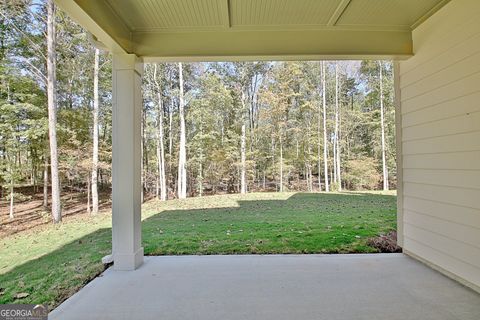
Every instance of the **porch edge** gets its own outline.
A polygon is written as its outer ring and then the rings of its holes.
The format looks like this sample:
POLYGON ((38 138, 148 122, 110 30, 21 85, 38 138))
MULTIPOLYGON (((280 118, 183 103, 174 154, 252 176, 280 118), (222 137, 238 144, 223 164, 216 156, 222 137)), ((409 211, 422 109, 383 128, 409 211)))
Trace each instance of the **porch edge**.
POLYGON ((403 248, 403 253, 408 256, 420 262, 430 268, 459 283, 465 287, 466 287, 480 294, 480 286, 478 286, 462 278, 443 268, 407 250, 403 248))

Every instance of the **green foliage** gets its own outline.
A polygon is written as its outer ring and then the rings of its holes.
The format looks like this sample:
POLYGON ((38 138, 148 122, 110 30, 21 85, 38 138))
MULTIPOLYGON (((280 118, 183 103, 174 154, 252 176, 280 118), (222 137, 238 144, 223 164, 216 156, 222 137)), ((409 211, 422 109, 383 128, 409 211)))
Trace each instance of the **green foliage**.
MULTIPOLYGON (((0 184, 21 184, 30 183, 39 184, 43 178, 45 159, 49 153, 47 120, 46 91, 46 39, 45 35, 46 21, 46 1, 10 1, 1 6, 0 31, 2 49, 0 57, 0 106, 1 110, 0 133, 0 184)), ((62 180, 68 180, 70 184, 83 184, 88 170, 91 151, 91 109, 93 94, 93 49, 85 31, 61 11, 57 10, 56 22, 57 38, 56 54, 57 62, 57 88, 58 96, 57 125, 61 175, 62 180)), ((108 175, 110 171, 111 155, 111 66, 109 57, 102 54, 100 73, 100 98, 101 102, 100 129, 100 170, 108 175)), ((104 174, 100 176, 108 181, 108 177, 104 174)))
POLYGON ((46 132, 47 128, 46 124, 45 113, 42 103, 42 94, 36 87, 34 82, 27 77, 9 74, 4 74, 3 79, 2 94, 0 98, 0 182, 8 183, 11 187, 16 184, 20 183, 25 173, 24 169, 21 165, 21 157, 22 153, 31 154, 32 161, 36 162, 35 156, 38 151, 42 149, 45 142, 46 132))
MULTIPOLYGON (((309 190, 325 179, 323 171, 323 147, 328 148, 330 180, 332 180, 335 117, 335 64, 339 70, 339 133, 340 169, 346 173, 342 188, 354 189, 359 185, 351 175, 358 159, 373 159, 374 167, 370 173, 373 181, 382 170, 381 158, 378 61, 349 62, 326 62, 326 93, 322 92, 321 62, 299 62, 247 62, 193 63, 184 65, 186 114, 188 190, 190 196, 198 195, 201 188, 208 193, 238 192, 240 183, 242 125, 246 125, 246 162, 248 190, 278 190, 281 173, 285 190, 309 190), (322 113, 322 94, 326 95, 327 113, 322 113), (324 116, 326 120, 327 140, 322 135, 324 116)), ((0 167, 1 183, 41 183, 45 157, 49 154, 46 125, 47 121, 45 87, 45 4, 43 0, 35 4, 29 1, 17 1, 3 5, 0 21, 0 103, 3 114, 0 135, 0 167)), ((84 189, 91 165, 92 142, 93 50, 86 32, 59 9, 56 16, 57 35, 58 141, 61 181, 84 189)), ((143 127, 143 187, 147 194, 153 192, 157 183, 157 160, 158 93, 162 102, 167 184, 170 190, 176 190, 179 135, 178 108, 179 104, 178 69, 176 63, 157 64, 161 93, 153 85, 152 65, 145 66, 143 127)), ((100 169, 101 185, 108 185, 111 179, 111 132, 112 110, 111 81, 111 56, 102 52, 100 59, 100 169)), ((391 181, 395 184, 395 139, 393 95, 393 68, 391 62, 383 61, 387 162, 391 181)), ((373 184, 369 182, 359 188, 372 188, 373 184)), ((332 181, 332 188, 341 188, 332 181)))
POLYGON ((29 196, 22 193, 15 193, 15 192, 12 194, 8 193, 3 198, 4 201, 10 201, 10 198, 13 194, 14 201, 15 202, 23 202, 28 201, 32 199, 32 196, 29 196))
POLYGON ((379 185, 381 181, 381 174, 375 169, 378 167, 377 162, 375 159, 368 157, 362 157, 346 161, 345 166, 345 174, 343 175, 343 179, 348 189, 353 190, 372 190, 376 189, 379 185))
MULTIPOLYGON (((217 63, 187 64, 184 76, 188 92, 186 109, 187 125, 187 152, 190 196, 198 195, 201 188, 205 193, 228 192, 238 192, 240 181, 240 141, 242 124, 247 124, 247 173, 248 189, 263 189, 278 190, 281 166, 283 167, 284 185, 285 190, 307 190, 306 179, 324 180, 323 172, 317 163, 323 164, 323 147, 327 143, 330 171, 333 166, 333 144, 335 89, 335 63, 326 63, 327 86, 326 90, 327 114, 322 113, 321 71, 319 62, 244 62, 240 63, 217 63), (323 141, 322 121, 325 115, 327 124, 327 141, 323 141), (283 159, 280 164, 280 149, 283 159)), ((381 170, 380 122, 378 84, 378 62, 339 62, 339 128, 340 166, 342 171, 351 169, 347 163, 365 157, 373 159, 374 166, 371 172, 371 181, 376 180, 381 170)), ((167 150, 168 173, 171 189, 176 177, 178 138, 178 78, 176 67, 169 64, 159 64, 161 79, 166 141, 173 137, 173 150, 167 150)), ((144 156, 146 184, 144 189, 149 190, 154 188, 147 186, 155 183, 156 153, 156 123, 153 100, 154 91, 146 84, 145 89, 144 156)), ((387 137, 387 157, 390 179, 394 180, 395 170, 394 120, 392 66, 390 62, 383 62, 384 73, 386 133, 387 137)), ((346 179, 342 184, 342 188, 355 189, 358 184, 346 179)), ((377 188, 372 181, 358 188, 377 188)), ((332 181, 333 191, 341 187, 332 181)), ((345 172, 347 178, 351 180, 349 173, 345 172)))

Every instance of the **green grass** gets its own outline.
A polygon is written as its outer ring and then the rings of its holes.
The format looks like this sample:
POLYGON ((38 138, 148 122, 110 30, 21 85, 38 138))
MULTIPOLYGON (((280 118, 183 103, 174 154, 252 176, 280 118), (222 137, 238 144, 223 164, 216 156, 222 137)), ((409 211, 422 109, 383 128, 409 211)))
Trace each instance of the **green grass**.
MULTIPOLYGON (((316 193, 259 193, 244 196, 236 195, 215 196, 163 202, 151 201, 143 206, 143 242, 145 253, 150 255, 199 254, 325 253, 344 253, 377 252, 366 244, 368 238, 396 228, 396 202, 394 194, 366 193, 322 194, 316 193)), ((39 230, 24 233, 0 240, 0 303, 47 303, 53 308, 105 269, 100 261, 101 257, 109 253, 111 248, 111 219, 109 214, 102 214, 95 217, 84 218, 39 230), (28 292, 28 297, 14 300, 14 294, 28 292)))

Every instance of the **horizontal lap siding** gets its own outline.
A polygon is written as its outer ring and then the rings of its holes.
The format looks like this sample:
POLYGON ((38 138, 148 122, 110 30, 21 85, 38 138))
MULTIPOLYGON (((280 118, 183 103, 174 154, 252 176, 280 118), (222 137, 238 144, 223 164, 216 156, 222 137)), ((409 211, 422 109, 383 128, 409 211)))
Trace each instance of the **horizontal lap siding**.
POLYGON ((451 2, 413 32, 415 57, 400 63, 400 81, 402 120, 404 249, 475 286, 480 288, 480 0, 457 0, 451 2))
POLYGON ((404 155, 410 155, 426 153, 440 153, 461 152, 475 150, 480 150, 480 131, 476 131, 472 132, 462 133, 457 134, 434 137, 408 141, 403 142, 404 155))
POLYGON ((404 183, 421 183, 430 185, 465 188, 468 189, 476 189, 480 190, 480 171, 464 170, 450 170, 434 169, 430 170, 422 169, 404 169, 404 183))

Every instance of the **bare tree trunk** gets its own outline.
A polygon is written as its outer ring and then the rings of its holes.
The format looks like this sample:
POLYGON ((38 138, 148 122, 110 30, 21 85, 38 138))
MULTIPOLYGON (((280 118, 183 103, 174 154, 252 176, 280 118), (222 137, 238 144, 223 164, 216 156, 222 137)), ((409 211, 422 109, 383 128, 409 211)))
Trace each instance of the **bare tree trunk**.
POLYGON ((337 112, 338 102, 338 64, 339 63, 335 62, 335 104, 334 113, 335 111, 334 120, 334 125, 333 146, 333 179, 335 186, 338 182, 337 177, 337 141, 338 135, 337 137, 338 131, 338 116, 337 112))
POLYGON ((241 194, 245 194, 247 193, 246 180, 246 126, 244 122, 242 125, 241 147, 241 194))
POLYGON ((157 154, 158 168, 159 186, 160 190, 159 199, 165 201, 167 197, 166 186, 165 162, 164 141, 164 132, 163 123, 164 121, 163 104, 161 92, 161 86, 157 78, 157 63, 154 66, 154 79, 157 89, 158 111, 157 122, 158 120, 157 129, 157 154))
POLYGON ((45 152, 44 159, 44 163, 43 182, 44 182, 43 189, 43 207, 46 209, 48 206, 48 165, 49 167, 47 152, 45 152))
POLYGON ((383 65, 381 61, 378 61, 379 65, 380 87, 380 100, 381 122, 381 138, 382 156, 383 178, 383 190, 388 190, 389 188, 388 175, 388 170, 386 162, 386 157, 385 134, 384 114, 383 91, 383 65))
POLYGON ((337 168, 337 177, 338 191, 342 191, 342 187, 341 172, 341 154, 340 147, 339 138, 337 138, 337 142, 336 153, 337 158, 336 162, 337 168))
POLYGON ((278 191, 283 192, 283 145, 282 138, 280 135, 280 142, 279 140, 280 148, 280 187, 279 185, 280 190, 278 191))
POLYGON ((55 25, 55 9, 54 0, 48 0, 47 7, 47 85, 48 107, 49 144, 50 144, 51 179, 52 193, 52 217, 54 223, 59 223, 61 219, 60 184, 59 179, 56 128, 57 119, 56 114, 57 101, 56 84, 56 63, 55 48, 56 44, 55 25))
MULTIPOLYGON (((307 175, 308 191, 311 192, 313 191, 313 186, 312 171, 311 167, 312 167, 310 160, 311 154, 311 147, 310 143, 307 144, 308 148, 307 152, 308 156, 307 167, 307 175)), ((310 125, 309 127, 309 137, 310 135, 310 125)))
POLYGON ((14 182, 12 178, 10 185, 10 200, 9 213, 9 217, 10 219, 14 219, 14 186, 14 182))
POLYGON ((335 176, 338 190, 341 191, 341 187, 340 164, 340 159, 339 136, 339 80, 338 65, 338 61, 335 65, 335 74, 336 78, 335 83, 335 133, 334 138, 335 138, 334 142, 335 172, 335 176))
MULTIPOLYGON (((199 166, 199 175, 198 179, 199 189, 199 197, 202 197, 203 195, 203 168, 202 161, 200 161, 199 166)), ((201 158, 203 158, 203 151, 202 153, 201 158)))
MULTIPOLYGON (((173 133, 172 129, 173 123, 173 119, 174 101, 172 97, 171 99, 169 111, 169 152, 168 173, 168 177, 171 177, 173 183, 174 179, 174 176, 172 170, 173 150, 173 133)), ((167 180, 169 187, 170 185, 170 180, 168 180, 166 175, 166 180, 167 180)), ((167 190, 167 199, 168 197, 168 188, 167 190)), ((172 189, 175 190, 175 188, 172 189)))
MULTIPOLYGON (((329 170, 330 170, 330 184, 334 183, 336 181, 332 180, 333 174, 333 167, 335 166, 331 166, 329 170)), ((327 156, 330 157, 330 150, 327 151, 327 156)), ((333 158, 333 155, 332 156, 333 158)))
MULTIPOLYGON (((198 184, 199 196, 202 197, 203 195, 203 162, 204 158, 203 153, 203 144, 204 143, 200 142, 199 151, 199 161, 198 180, 198 184)), ((204 121, 200 120, 200 133, 202 137, 204 133, 203 130, 203 122, 204 121)))
MULTIPOLYGON (((30 183, 32 186, 35 193, 37 192, 36 172, 35 158, 36 158, 34 154, 32 148, 30 151, 31 158, 30 161, 31 166, 30 175, 30 183)), ((28 159, 28 154, 27 157, 28 159)))
POLYGON ((332 165, 333 173, 333 182, 332 182, 334 189, 337 182, 337 162, 336 164, 337 157, 337 153, 336 146, 337 148, 335 129, 336 129, 336 125, 334 125, 333 147, 333 151, 332 149, 333 155, 332 159, 333 161, 332 165))
POLYGON ((173 146, 173 134, 172 130, 173 120, 173 111, 174 105, 173 100, 172 98, 171 105, 169 111, 169 154, 171 159, 173 155, 172 153, 174 151, 172 150, 173 146))
POLYGON ((247 192, 246 181, 246 136, 245 111, 245 94, 243 90, 242 91, 242 117, 241 138, 241 180, 241 194, 246 194, 247 192))
POLYGON ((329 192, 328 165, 328 154, 327 156, 328 148, 327 132, 326 119, 327 116, 326 111, 326 76, 325 63, 326 62, 322 61, 322 87, 323 109, 323 132, 324 144, 323 148, 324 156, 324 169, 325 191, 328 192, 329 192))
POLYGON ((142 109, 141 135, 141 160, 142 158, 141 165, 141 186, 142 184, 141 193, 141 203, 145 202, 145 192, 147 192, 147 197, 148 195, 149 188, 148 183, 148 173, 150 172, 149 167, 149 160, 148 156, 149 152, 148 148, 147 127, 147 116, 146 111, 142 109))
MULTIPOLYGON (((318 105, 318 109, 317 128, 317 150, 318 170, 318 191, 322 191, 321 182, 321 108, 319 103, 318 105)), ((322 68, 321 67, 321 72, 323 72, 322 68)))
POLYGON ((308 170, 309 180, 309 192, 312 192, 313 190, 313 181, 312 170, 312 166, 309 162, 308 170))
MULTIPOLYGON (((92 164, 91 181, 92 203, 92 213, 97 214, 99 210, 98 185, 98 163, 99 141, 99 125, 98 121, 99 115, 99 86, 98 88, 99 80, 99 49, 95 49, 94 60, 94 88, 93 111, 93 153, 92 164)), ((89 210, 90 212, 90 205, 89 210)))
POLYGON ((181 200, 186 198, 186 143, 186 139, 184 111, 184 99, 183 76, 183 68, 182 63, 179 63, 179 85, 180 89, 179 104, 180 130, 180 147, 179 154, 178 177, 178 196, 181 200))
POLYGON ((340 143, 341 137, 341 115, 340 110, 339 108, 338 117, 339 117, 338 124, 339 128, 338 129, 337 148, 337 171, 338 187, 338 191, 342 191, 342 184, 341 165, 341 147, 340 143))
MULTIPOLYGON (((272 161, 272 168, 275 168, 275 154, 276 150, 275 145, 275 141, 273 136, 272 134, 271 141, 271 145, 272 157, 271 155, 272 161)), ((276 179, 274 171, 272 171, 272 178, 275 183, 275 181, 276 179)), ((276 190, 274 191, 278 191, 278 187, 276 184, 276 190)))
POLYGON ((88 176, 87 178, 87 209, 87 213, 92 213, 91 208, 90 199, 91 195, 91 191, 90 180, 88 176))

